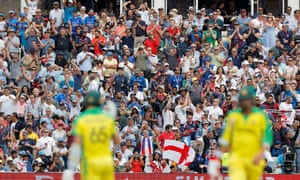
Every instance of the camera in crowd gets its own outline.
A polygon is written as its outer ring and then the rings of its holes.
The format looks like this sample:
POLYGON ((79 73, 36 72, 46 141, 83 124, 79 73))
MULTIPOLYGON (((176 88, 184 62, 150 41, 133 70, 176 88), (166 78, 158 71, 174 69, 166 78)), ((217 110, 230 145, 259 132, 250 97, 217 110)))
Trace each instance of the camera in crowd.
POLYGON ((292 147, 287 146, 283 146, 283 163, 281 167, 283 172, 283 173, 288 174, 294 173, 296 168, 296 164, 295 159, 296 155, 291 148, 292 147))

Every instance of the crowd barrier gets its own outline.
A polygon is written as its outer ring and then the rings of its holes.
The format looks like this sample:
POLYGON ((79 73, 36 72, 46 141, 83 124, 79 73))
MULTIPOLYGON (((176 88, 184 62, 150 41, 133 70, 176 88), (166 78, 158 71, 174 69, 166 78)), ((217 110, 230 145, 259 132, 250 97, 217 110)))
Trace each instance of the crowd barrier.
MULTIPOLYGON (((173 180, 210 180, 209 176, 205 174, 155 174, 135 173, 117 173, 116 176, 116 180, 158 180, 162 179, 173 180)), ((46 173, 42 174, 32 173, 0 173, 0 179, 3 180, 61 180, 61 173, 46 173)), ((261 179, 264 180, 299 180, 300 178, 300 174, 290 175, 283 175, 267 174, 261 179)), ((75 180, 80 180, 80 178, 79 174, 75 174, 75 180)), ((224 174, 223 179, 224 180, 229 180, 228 176, 224 174)))

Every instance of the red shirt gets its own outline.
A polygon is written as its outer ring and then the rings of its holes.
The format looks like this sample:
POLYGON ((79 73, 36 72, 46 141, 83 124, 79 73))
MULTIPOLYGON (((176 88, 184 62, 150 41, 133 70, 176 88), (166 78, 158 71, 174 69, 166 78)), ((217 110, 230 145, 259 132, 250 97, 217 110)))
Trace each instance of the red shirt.
POLYGON ((102 52, 100 45, 99 47, 99 42, 103 47, 106 43, 106 40, 104 36, 99 36, 98 38, 94 37, 96 38, 92 39, 92 45, 94 45, 94 50, 96 56, 101 55, 103 54, 103 50, 102 52))
POLYGON ((136 160, 133 160, 132 163, 132 171, 135 172, 143 172, 142 167, 143 166, 141 162, 136 160))
POLYGON ((144 45, 146 48, 149 47, 152 49, 152 54, 153 54, 157 55, 158 51, 159 44, 155 39, 151 39, 149 38, 144 41, 144 45))
POLYGON ((155 30, 153 30, 154 39, 159 43, 160 43, 161 38, 160 34, 161 30, 160 26, 156 24, 154 24, 156 25, 151 24, 149 25, 148 25, 146 29, 147 33, 150 32, 150 29, 151 31, 154 27, 155 26, 155 30))
POLYGON ((159 135, 158 139, 160 142, 161 147, 163 148, 164 144, 164 141, 167 140, 175 140, 175 133, 173 132, 167 133, 169 132, 163 132, 163 133, 159 135))

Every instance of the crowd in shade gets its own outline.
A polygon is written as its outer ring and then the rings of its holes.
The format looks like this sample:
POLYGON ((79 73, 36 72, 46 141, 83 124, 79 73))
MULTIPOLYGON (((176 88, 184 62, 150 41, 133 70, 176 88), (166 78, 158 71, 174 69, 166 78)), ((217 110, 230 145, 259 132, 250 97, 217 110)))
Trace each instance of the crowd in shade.
MULTIPOLYGON (((249 87, 256 92, 255 105, 266 112, 272 122, 273 142, 270 152, 265 152, 266 163, 266 173, 298 173, 300 169, 300 42, 300 11, 287 7, 284 14, 276 15, 260 7, 255 15, 250 15, 247 9, 231 9, 232 15, 222 3, 214 9, 208 8, 197 9, 190 7, 184 12, 180 12, 176 9, 154 9, 146 3, 136 4, 129 1, 125 2, 122 13, 111 2, 107 8, 99 10, 89 9, 79 1, 74 0, 54 1, 46 15, 38 6, 32 6, 40 0, 26 0, 23 12, 17 13, 14 9, 0 14, 0 172, 62 172, 67 166, 68 149, 72 141, 72 123, 84 108, 82 101, 88 91, 99 91, 103 99, 102 109, 115 116, 115 124, 122 140, 118 147, 112 147, 115 171, 120 172, 170 173, 185 172, 207 173, 207 163, 218 146, 218 140, 226 124, 226 113, 239 107, 238 100, 239 90, 243 87, 249 87), (177 164, 162 157, 165 140, 175 140, 183 142, 195 150, 195 160, 185 168, 179 168, 177 164), (293 159, 286 164, 288 154, 293 159)), ((226 171, 228 154, 224 154, 222 161, 222 169, 226 171)))

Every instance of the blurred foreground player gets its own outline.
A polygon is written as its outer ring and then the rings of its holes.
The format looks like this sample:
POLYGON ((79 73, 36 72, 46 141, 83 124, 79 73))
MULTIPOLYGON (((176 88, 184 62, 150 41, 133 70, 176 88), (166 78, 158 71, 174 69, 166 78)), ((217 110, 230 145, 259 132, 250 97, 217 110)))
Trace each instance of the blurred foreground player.
MULTIPOLYGON (((270 146, 272 143, 272 137, 271 124, 269 119, 265 113, 261 109, 254 107, 255 93, 252 88, 245 87, 241 89, 239 97, 240 108, 237 109, 229 113, 226 119, 227 121, 225 129, 223 134, 220 140, 221 151, 217 153, 220 158, 223 152, 230 152, 229 161, 229 175, 231 180, 259 180, 263 173, 264 167, 265 167, 264 152, 269 150, 270 146)), ((214 161, 210 166, 219 167, 214 161)), ((210 173, 214 176, 216 174, 210 173)))
POLYGON ((114 178, 113 158, 112 153, 110 149, 111 138, 116 146, 120 143, 119 136, 115 129, 114 120, 108 113, 103 112, 100 108, 100 94, 94 91, 90 91, 85 97, 84 102, 86 108, 77 119, 73 122, 72 131, 74 138, 73 142, 70 148, 69 161, 68 166, 68 170, 64 171, 63 176, 63 180, 70 180, 74 179, 74 171, 79 163, 81 155, 81 180, 92 180, 96 179, 101 180, 113 180, 114 178))

